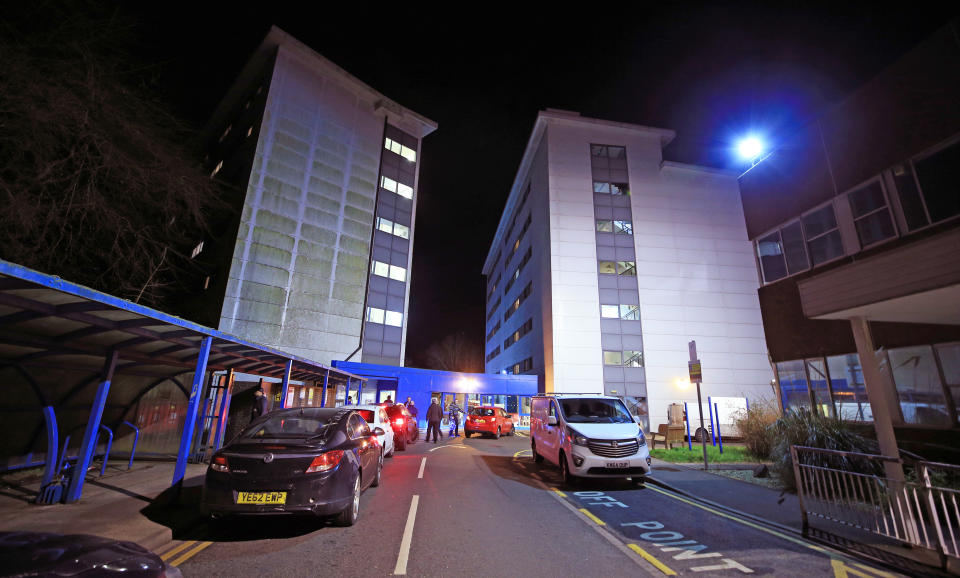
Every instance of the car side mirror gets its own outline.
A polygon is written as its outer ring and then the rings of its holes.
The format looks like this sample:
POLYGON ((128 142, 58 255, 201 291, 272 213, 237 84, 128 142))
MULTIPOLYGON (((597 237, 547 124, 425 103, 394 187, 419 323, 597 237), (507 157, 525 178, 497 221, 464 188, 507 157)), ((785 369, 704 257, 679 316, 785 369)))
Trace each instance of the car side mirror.
POLYGON ((548 416, 547 420, 547 424, 550 425, 556 426, 558 423, 556 416, 548 416))
POLYGON ((385 431, 380 427, 375 427, 372 432, 375 436, 380 436, 385 434, 385 431))

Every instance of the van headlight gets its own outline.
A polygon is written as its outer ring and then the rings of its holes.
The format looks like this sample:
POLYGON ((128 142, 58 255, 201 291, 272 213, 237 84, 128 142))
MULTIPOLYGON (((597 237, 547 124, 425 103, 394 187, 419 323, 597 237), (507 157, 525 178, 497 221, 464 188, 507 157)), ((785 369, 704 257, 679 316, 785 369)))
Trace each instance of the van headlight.
POLYGON ((646 445, 645 437, 642 431, 642 430, 638 432, 637 439, 638 446, 641 447, 646 445))
POLYGON ((572 440, 573 444, 583 446, 587 446, 590 440, 575 430, 567 426, 567 433, 568 437, 572 440))

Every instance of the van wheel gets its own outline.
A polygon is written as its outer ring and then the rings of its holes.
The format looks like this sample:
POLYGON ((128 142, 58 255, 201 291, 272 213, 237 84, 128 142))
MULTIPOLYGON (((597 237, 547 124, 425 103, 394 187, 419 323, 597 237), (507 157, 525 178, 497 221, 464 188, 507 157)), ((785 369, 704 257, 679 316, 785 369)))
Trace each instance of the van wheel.
POLYGON ((539 454, 537 452, 535 442, 532 438, 531 440, 531 446, 532 456, 535 463, 542 463, 544 458, 539 454))
POLYGON ((559 455, 559 463, 561 471, 561 476, 564 483, 569 486, 574 485, 578 481, 577 477, 570 473, 566 455, 562 451, 559 455))

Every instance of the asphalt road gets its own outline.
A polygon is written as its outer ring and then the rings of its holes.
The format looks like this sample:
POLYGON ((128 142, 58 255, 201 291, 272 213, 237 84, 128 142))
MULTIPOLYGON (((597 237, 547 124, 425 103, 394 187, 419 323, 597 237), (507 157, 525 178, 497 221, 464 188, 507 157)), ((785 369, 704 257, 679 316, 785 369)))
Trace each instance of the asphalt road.
POLYGON ((586 481, 569 488, 562 485, 557 468, 532 463, 527 436, 442 440, 440 444, 418 442, 385 461, 381 486, 363 493, 358 524, 349 528, 334 527, 319 521, 288 518, 240 519, 201 527, 194 540, 177 543, 162 555, 179 567, 185 576, 378 576, 400 574, 415 576, 543 576, 675 575, 888 576, 892 574, 859 563, 824 547, 705 506, 651 484, 641 487, 618 481, 586 481))

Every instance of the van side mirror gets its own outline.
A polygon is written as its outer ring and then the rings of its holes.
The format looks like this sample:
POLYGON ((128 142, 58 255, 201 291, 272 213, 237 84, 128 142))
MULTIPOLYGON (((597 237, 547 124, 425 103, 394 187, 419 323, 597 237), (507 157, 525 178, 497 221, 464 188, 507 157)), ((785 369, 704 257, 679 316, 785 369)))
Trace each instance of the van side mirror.
POLYGON ((551 425, 554 426, 558 424, 558 422, 556 416, 548 416, 547 421, 547 425, 551 425))

